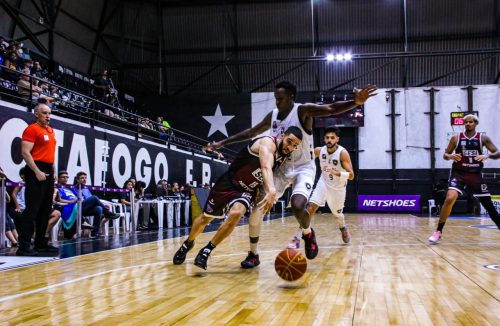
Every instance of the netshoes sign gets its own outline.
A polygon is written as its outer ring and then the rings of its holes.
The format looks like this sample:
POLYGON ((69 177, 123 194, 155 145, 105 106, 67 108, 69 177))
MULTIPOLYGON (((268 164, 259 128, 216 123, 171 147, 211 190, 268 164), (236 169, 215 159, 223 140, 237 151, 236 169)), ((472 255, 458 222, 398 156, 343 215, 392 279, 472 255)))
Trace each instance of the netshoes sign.
POLYGON ((420 212, 421 208, 420 201, 420 195, 358 195, 358 210, 361 211, 386 212, 420 212))

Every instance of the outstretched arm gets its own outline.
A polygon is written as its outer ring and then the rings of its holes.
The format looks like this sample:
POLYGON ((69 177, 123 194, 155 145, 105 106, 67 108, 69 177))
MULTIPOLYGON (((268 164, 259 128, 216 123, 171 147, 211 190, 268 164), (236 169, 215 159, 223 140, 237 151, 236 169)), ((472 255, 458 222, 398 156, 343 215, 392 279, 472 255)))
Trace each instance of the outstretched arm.
POLYGON ((252 138, 269 129, 271 124, 272 111, 265 116, 265 117, 262 121, 253 127, 244 130, 238 133, 220 141, 216 142, 212 142, 203 148, 204 151, 210 151, 214 149, 218 149, 222 147, 227 145, 244 141, 252 138))
POLYGON ((299 114, 303 115, 304 118, 313 117, 319 117, 324 116, 337 115, 343 113, 363 104, 371 97, 376 95, 375 91, 377 90, 377 86, 369 85, 360 90, 355 89, 355 96, 354 100, 336 102, 329 104, 320 105, 311 103, 301 105, 299 114))

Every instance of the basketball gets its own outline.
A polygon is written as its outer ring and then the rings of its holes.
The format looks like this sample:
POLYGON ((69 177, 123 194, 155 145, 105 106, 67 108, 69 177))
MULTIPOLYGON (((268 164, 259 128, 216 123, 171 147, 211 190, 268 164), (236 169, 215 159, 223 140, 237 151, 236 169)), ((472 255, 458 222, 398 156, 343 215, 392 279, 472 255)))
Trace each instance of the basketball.
POLYGON ((275 260, 275 270, 278 275, 283 279, 287 281, 294 281, 302 277, 305 273, 307 269, 307 260, 300 252, 293 249, 287 248, 278 254, 275 260))

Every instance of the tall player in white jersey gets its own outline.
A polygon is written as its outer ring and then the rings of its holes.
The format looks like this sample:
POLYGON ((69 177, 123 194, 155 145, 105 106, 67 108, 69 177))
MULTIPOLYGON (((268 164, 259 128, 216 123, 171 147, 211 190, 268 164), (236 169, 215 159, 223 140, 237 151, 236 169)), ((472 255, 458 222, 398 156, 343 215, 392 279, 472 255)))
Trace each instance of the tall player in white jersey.
MULTIPOLYGON (((360 90, 356 90, 354 100, 321 105, 310 103, 303 104, 295 103, 297 90, 294 84, 286 80, 275 85, 275 92, 276 108, 265 116, 261 122, 254 126, 218 142, 214 142, 207 145, 206 150, 217 149, 226 145, 247 140, 271 129, 271 135, 281 137, 284 130, 291 126, 299 127, 304 134, 300 148, 295 151, 290 159, 279 170, 274 172, 274 181, 276 189, 276 198, 280 198, 288 186, 292 184, 291 208, 303 231, 303 238, 305 242, 306 257, 313 259, 317 254, 317 247, 314 232, 310 227, 310 216, 306 208, 315 178, 315 169, 312 134, 313 118, 339 114, 350 110, 365 103, 368 98, 375 95, 376 87, 369 85, 360 90)), ((248 256, 240 265, 244 268, 252 268, 260 264, 257 248, 262 220, 265 212, 255 208, 250 215, 249 224, 250 250, 248 256)))
MULTIPOLYGON (((343 211, 346 195, 347 182, 354 179, 354 174, 349 153, 345 148, 338 144, 340 137, 340 129, 335 127, 330 127, 325 130, 324 137, 324 146, 315 148, 314 152, 320 163, 321 175, 311 196, 307 209, 311 217, 314 215, 320 206, 324 206, 326 202, 337 221, 342 237, 344 243, 350 242, 350 235, 346 226, 343 211)), ((300 247, 300 239, 294 239, 295 248, 300 247)))

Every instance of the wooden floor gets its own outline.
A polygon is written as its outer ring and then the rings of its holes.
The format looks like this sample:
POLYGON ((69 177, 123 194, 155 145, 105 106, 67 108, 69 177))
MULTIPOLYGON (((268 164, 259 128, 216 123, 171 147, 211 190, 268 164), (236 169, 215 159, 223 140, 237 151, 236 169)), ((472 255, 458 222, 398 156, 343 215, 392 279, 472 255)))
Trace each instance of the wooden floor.
POLYGON ((266 222, 261 237, 261 265, 254 270, 242 270, 238 263, 246 256, 248 231, 246 226, 238 227, 233 234, 213 252, 208 271, 202 271, 191 263, 195 254, 211 237, 213 233, 201 234, 185 265, 172 266, 172 257, 182 239, 171 239, 61 260, 0 273, 0 324, 59 325, 280 325, 500 325, 500 270, 486 269, 485 265, 500 265, 500 231, 492 229, 469 228, 473 224, 494 224, 489 220, 450 220, 446 226, 442 244, 430 246, 426 241, 434 229, 438 219, 419 218, 408 215, 347 215, 347 221, 352 233, 352 243, 344 246, 331 215, 316 215, 314 223, 320 248, 319 256, 309 263, 306 275, 299 281, 288 283, 278 278, 274 271, 274 258, 298 227, 293 217, 266 222))

